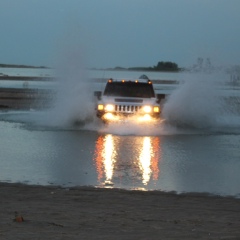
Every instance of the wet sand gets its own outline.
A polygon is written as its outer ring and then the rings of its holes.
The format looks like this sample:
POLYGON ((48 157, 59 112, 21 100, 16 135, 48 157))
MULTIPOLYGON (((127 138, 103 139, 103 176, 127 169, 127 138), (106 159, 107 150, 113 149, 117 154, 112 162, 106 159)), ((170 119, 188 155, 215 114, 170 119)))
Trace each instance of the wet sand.
POLYGON ((167 193, 155 191, 151 192, 131 191, 112 189, 103 189, 88 187, 70 188, 33 186, 18 184, 0 183, 0 239, 25 239, 23 240, 41 239, 158 239, 240 239, 240 199, 236 199, 228 197, 209 196, 204 194, 183 194, 167 193))

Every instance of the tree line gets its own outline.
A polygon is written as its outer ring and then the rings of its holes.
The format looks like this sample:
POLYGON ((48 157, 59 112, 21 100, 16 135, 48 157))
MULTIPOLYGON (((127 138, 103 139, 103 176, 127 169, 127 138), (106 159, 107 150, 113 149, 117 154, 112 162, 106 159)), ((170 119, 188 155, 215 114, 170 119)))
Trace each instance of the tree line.
POLYGON ((115 67, 114 70, 122 70, 139 71, 171 71, 176 72, 180 70, 181 70, 176 63, 168 61, 159 61, 156 66, 150 67, 133 67, 127 68, 119 67, 115 67))

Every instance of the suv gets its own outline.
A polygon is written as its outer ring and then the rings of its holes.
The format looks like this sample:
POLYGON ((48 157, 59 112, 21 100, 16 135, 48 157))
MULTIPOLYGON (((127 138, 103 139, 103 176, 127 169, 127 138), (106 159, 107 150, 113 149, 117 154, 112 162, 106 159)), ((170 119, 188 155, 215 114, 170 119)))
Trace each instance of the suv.
POLYGON ((142 75, 138 79, 133 81, 129 80, 117 80, 109 79, 107 83, 103 92, 95 92, 95 96, 97 96, 98 100, 96 110, 96 116, 105 122, 125 121, 134 117, 134 121, 147 122, 160 118, 161 107, 160 109, 160 101, 164 98, 164 94, 155 94, 153 86, 151 82, 146 75, 142 75))

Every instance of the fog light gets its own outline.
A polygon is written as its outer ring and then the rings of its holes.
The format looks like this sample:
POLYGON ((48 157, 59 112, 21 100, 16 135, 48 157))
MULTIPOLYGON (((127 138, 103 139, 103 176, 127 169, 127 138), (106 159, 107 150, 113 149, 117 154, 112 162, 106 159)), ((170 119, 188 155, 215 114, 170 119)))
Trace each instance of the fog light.
POLYGON ((102 111, 104 109, 104 105, 100 104, 98 106, 98 110, 102 111))
POLYGON ((103 118, 106 120, 114 120, 114 115, 111 113, 107 113, 103 115, 105 116, 103 118))
POLYGON ((139 117, 138 121, 139 120, 141 122, 147 122, 152 120, 151 116, 149 114, 145 114, 144 116, 139 117))
POLYGON ((158 113, 160 112, 160 108, 157 106, 156 106, 153 108, 153 112, 158 113))

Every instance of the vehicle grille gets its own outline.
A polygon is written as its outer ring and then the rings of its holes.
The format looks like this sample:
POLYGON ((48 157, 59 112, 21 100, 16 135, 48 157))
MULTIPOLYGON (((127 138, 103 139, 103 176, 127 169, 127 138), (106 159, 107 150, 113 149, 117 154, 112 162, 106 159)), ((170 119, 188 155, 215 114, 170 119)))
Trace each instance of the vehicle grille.
POLYGON ((135 113, 139 111, 140 110, 142 106, 126 105, 115 105, 115 111, 121 113, 135 113))

